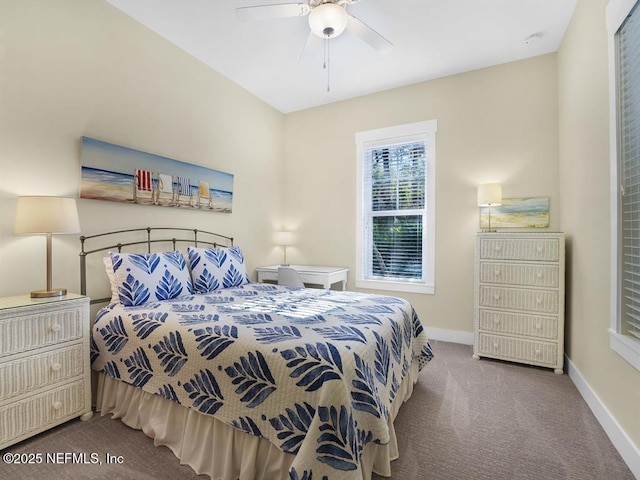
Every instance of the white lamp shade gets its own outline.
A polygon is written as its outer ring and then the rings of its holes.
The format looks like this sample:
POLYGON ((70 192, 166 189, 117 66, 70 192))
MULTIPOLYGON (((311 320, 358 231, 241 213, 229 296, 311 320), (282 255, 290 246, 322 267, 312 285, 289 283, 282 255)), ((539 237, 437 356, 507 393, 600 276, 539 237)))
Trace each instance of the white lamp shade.
POLYGON ((292 243, 293 238, 292 237, 292 233, 287 231, 281 231, 276 234, 276 241, 278 245, 285 246, 291 245, 292 243))
POLYGON ((14 227, 14 233, 19 234, 27 234, 44 233, 61 234, 80 233, 80 224, 75 199, 71 198, 66 198, 46 196, 22 196, 17 198, 16 216, 14 227))
POLYGON ((500 183, 488 183, 486 184, 482 184, 478 186, 477 197, 477 202, 478 206, 492 206, 501 205, 502 201, 502 187, 500 183))
POLYGON ((332 38, 338 36, 345 30, 348 20, 348 16, 344 8, 338 4, 330 3, 324 3, 312 9, 308 16, 309 25, 314 34, 322 38, 329 36, 332 38))

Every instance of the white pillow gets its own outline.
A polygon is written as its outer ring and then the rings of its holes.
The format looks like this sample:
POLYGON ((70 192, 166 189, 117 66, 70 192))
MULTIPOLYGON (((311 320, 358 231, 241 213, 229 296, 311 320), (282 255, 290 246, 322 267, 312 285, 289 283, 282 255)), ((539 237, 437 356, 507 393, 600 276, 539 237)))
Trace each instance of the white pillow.
POLYGON ((201 248, 187 247, 188 258, 190 266, 193 285, 196 292, 201 293, 207 293, 222 288, 226 288, 240 286, 249 282, 249 278, 245 266, 243 254, 240 248, 236 246, 227 248, 216 247, 210 248, 201 248))
POLYGON ((119 303, 119 297, 116 279, 115 274, 113 268, 113 264, 110 256, 108 256, 103 258, 103 262, 104 264, 106 273, 109 280, 111 292, 111 303, 119 303))
POLYGON ((165 253, 135 254, 110 253, 114 272, 119 300, 124 306, 131 306, 140 305, 152 301, 168 300, 183 295, 194 293, 188 268, 183 255, 179 250, 165 253))

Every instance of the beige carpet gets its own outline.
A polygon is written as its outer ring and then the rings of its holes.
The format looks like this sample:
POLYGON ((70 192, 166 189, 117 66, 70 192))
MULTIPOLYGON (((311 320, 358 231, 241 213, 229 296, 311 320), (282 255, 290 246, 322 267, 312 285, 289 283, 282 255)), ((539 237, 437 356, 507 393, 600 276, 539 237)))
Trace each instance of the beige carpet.
POLYGON ((392 473, 393 479, 482 480, 553 480, 557 479, 588 480, 633 480, 633 476, 613 446, 568 376, 555 374, 552 370, 484 359, 478 361, 471 359, 472 349, 468 346, 433 341, 436 358, 422 372, 412 397, 400 412, 395 424, 398 434, 401 458, 394 462, 392 473))
MULTIPOLYGON (((393 463, 392 479, 397 480, 560 480, 634 480, 632 475, 567 376, 554 374, 551 370, 487 360, 471 360, 471 347, 441 342, 432 342, 436 357, 422 372, 412 397, 403 407, 396 422, 401 457, 393 463)), ((0 461, 0 480, 80 479, 183 480, 209 478, 196 475, 188 466, 182 466, 167 448, 154 446, 152 440, 143 434, 107 417, 94 416, 88 423, 75 420, 2 451, 15 453, 96 452, 103 465, 60 464, 8 465, 0 461), (107 465, 104 458, 107 453, 123 457, 123 463, 107 465)))

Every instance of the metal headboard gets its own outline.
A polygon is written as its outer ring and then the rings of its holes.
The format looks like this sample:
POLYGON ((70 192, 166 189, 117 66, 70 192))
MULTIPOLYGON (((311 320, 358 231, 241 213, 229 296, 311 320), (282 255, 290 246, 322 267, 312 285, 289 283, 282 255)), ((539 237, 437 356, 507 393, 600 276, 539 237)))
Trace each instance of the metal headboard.
MULTIPOLYGON (((174 227, 144 227, 114 231, 80 237, 81 246, 80 257, 80 291, 82 295, 86 295, 87 285, 87 256, 96 253, 114 251, 121 253, 124 248, 146 245, 147 254, 152 252, 152 244, 160 243, 171 244, 174 251, 179 245, 186 244, 196 247, 200 245, 213 246, 233 246, 233 237, 223 235, 202 230, 174 227), (135 239, 135 233, 146 232, 145 239, 135 239), (127 237, 127 241, 118 242, 118 238, 127 237)), ((108 302, 109 298, 91 299, 91 304, 108 302)))

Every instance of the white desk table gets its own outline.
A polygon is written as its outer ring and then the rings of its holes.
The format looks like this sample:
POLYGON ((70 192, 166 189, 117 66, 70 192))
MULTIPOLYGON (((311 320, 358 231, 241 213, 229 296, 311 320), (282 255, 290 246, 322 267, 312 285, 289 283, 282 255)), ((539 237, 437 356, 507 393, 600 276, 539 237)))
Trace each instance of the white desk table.
MULTIPOLYGON (((312 265, 290 265, 288 266, 296 270, 305 284, 310 284, 321 285, 326 289, 330 289, 332 284, 340 282, 342 290, 346 290, 347 277, 349 269, 344 267, 318 266, 312 265)), ((278 269, 279 265, 274 265, 270 266, 257 267, 258 282, 271 281, 277 282, 278 278, 278 269)))

